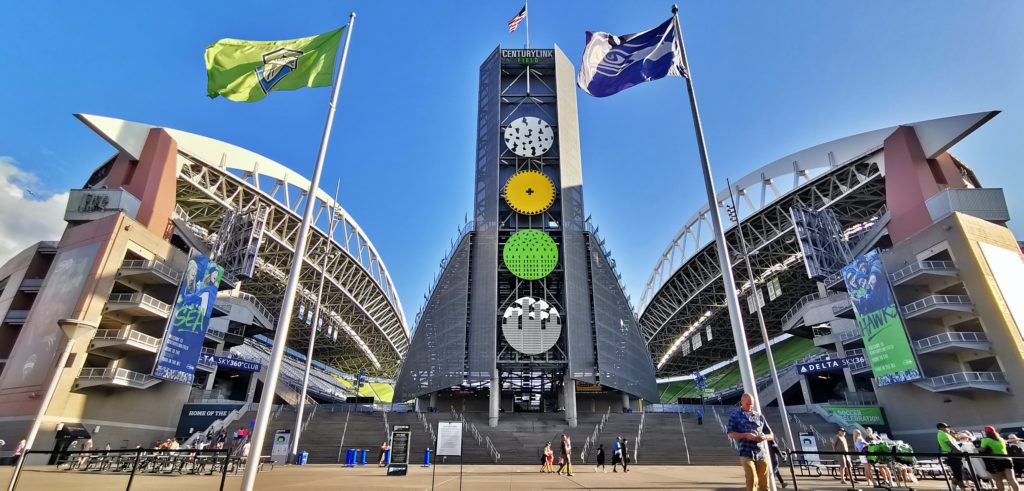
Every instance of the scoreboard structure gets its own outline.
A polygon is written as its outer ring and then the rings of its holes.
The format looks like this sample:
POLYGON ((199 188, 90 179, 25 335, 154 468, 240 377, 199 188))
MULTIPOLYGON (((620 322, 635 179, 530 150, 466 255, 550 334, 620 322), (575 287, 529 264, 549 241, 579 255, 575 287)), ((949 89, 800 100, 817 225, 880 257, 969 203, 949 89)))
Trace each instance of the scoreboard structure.
POLYGON ((585 219, 574 68, 560 49, 505 49, 497 48, 483 63, 480 70, 476 174, 473 226, 457 241, 416 323, 412 344, 398 377, 396 401, 430 395, 430 406, 437 407, 438 397, 455 392, 486 399, 491 426, 497 425, 500 411, 564 411, 569 425, 576 426, 576 386, 587 387, 587 397, 628 404, 629 396, 657 401, 654 369, 635 317, 608 256, 585 219))

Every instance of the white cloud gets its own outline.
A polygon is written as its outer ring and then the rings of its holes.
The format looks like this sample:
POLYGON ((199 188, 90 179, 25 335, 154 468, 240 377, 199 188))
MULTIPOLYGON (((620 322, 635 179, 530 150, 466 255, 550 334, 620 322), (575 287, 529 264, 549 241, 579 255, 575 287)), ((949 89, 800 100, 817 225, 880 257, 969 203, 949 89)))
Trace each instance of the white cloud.
POLYGON ((41 240, 59 240, 66 224, 63 220, 64 211, 68 200, 68 193, 46 195, 41 192, 42 184, 37 176, 18 167, 12 157, 0 156, 0 265, 30 245, 41 240))

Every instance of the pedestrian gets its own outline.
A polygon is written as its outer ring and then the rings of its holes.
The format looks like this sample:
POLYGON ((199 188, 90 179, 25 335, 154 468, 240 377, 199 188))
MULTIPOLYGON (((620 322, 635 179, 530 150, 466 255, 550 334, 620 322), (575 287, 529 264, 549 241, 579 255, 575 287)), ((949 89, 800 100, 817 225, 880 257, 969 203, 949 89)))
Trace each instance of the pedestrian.
POLYGON ((982 438, 980 446, 983 453, 990 454, 997 457, 984 458, 985 466, 991 475, 999 491, 1004 491, 1004 481, 1009 482, 1009 488, 1014 491, 1019 491, 1019 486, 1014 475, 1012 461, 1008 458, 1007 443, 992 426, 986 426, 983 430, 985 436, 982 438))
POLYGON ((385 461, 387 452, 390 448, 388 442, 384 441, 380 447, 380 454, 378 464, 379 467, 383 467, 386 465, 385 461))
POLYGON ((702 426, 703 420, 703 415, 702 411, 698 409, 696 413, 697 420, 697 424, 702 426))
POLYGON ((559 468, 558 468, 556 473, 561 476, 563 469, 564 469, 566 465, 566 461, 564 457, 560 455, 558 459, 559 468))
POLYGON ((894 482, 893 477, 889 470, 889 464, 892 459, 890 446, 878 436, 880 435, 874 434, 874 440, 868 442, 867 448, 869 453, 868 460, 871 461, 879 473, 879 478, 885 487, 894 487, 894 482))
POLYGON ((966 491, 967 487, 963 471, 963 460, 959 456, 962 452, 954 433, 947 423, 941 422, 936 425, 938 431, 936 435, 940 453, 950 455, 944 459, 946 464, 950 469, 954 482, 954 489, 958 486, 966 491))
POLYGON ((553 473, 552 459, 553 461, 553 451, 551 448, 551 443, 547 442, 543 450, 542 457, 542 465, 541 472, 548 473, 553 473))
POLYGON ((853 466, 852 461, 849 455, 849 447, 846 438, 846 430, 843 428, 839 428, 835 439, 832 445, 833 452, 841 452, 844 454, 839 457, 839 474, 841 483, 845 483, 848 475, 851 484, 856 482, 853 471, 853 466))
POLYGON ((624 471, 622 472, 626 473, 630 472, 629 469, 630 459, 628 447, 628 439, 623 439, 621 448, 622 456, 622 463, 624 471))
POLYGON ((599 444, 596 455, 596 459, 595 472, 597 472, 600 467, 604 473, 608 473, 605 464, 605 452, 603 446, 603 444, 599 444))
POLYGON ((562 455, 560 456, 564 457, 565 463, 567 467, 567 476, 573 476, 571 459, 572 453, 571 439, 567 434, 563 434, 561 447, 562 455))
MULTIPOLYGON (((877 487, 877 482, 875 479, 872 464, 865 455, 860 455, 859 458, 860 462, 863 466, 864 476, 872 487, 877 487)), ((868 443, 859 430, 855 430, 853 435, 856 452, 862 454, 866 454, 868 450, 868 443)))
POLYGON ((244 465, 246 461, 250 451, 250 447, 251 443, 247 441, 242 445, 241 450, 241 460, 244 465))
POLYGON ((26 440, 22 439, 17 445, 14 450, 12 455, 13 459, 12 461, 12 465, 16 465, 21 456, 23 455, 26 450, 26 440))
POLYGON ((767 491, 769 486, 769 462, 764 447, 760 444, 774 438, 765 418, 761 413, 755 411, 753 407, 753 397, 748 393, 744 393, 740 400, 740 407, 731 413, 727 427, 728 437, 737 442, 737 451, 740 458, 740 464, 744 471, 747 491, 752 491, 756 488, 760 491, 767 491))
POLYGON ((613 473, 618 473, 616 466, 622 462, 622 453, 621 451, 622 439, 621 435, 616 438, 613 444, 613 454, 612 459, 613 469, 613 473))
POLYGON ((781 450, 774 440, 769 440, 768 443, 773 471, 778 483, 784 488, 787 487, 780 470, 780 464, 783 459, 782 451, 781 450))
POLYGON ((1012 459, 1013 461, 1014 473, 1019 476, 1024 474, 1024 446, 1022 446, 1022 440, 1015 434, 1011 433, 1006 439, 1007 443, 1007 452, 1010 457, 1017 457, 1012 459))

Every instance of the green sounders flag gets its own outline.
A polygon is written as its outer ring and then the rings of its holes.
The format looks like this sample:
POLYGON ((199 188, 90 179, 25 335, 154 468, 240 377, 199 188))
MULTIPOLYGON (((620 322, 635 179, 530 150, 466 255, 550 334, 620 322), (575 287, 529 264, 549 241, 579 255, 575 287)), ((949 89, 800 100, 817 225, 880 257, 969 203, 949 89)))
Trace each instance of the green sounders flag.
POLYGON ((222 39, 209 46, 205 52, 205 60, 208 77, 208 96, 214 98, 219 95, 234 101, 253 102, 263 99, 271 90, 293 90, 305 87, 331 86, 335 60, 344 27, 320 35, 297 39, 277 41, 252 41, 233 39, 222 39))

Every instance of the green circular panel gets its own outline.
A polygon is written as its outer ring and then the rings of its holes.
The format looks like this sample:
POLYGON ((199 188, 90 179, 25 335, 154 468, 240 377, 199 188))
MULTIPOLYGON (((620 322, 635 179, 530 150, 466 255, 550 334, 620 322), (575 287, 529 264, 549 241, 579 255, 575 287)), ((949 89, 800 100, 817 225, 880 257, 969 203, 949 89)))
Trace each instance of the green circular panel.
POLYGON ((512 235, 505 244, 503 250, 503 259, 506 266, 515 276, 525 280, 535 280, 543 278, 553 271, 558 259, 558 249, 553 239, 547 233, 537 230, 522 230, 512 235))

